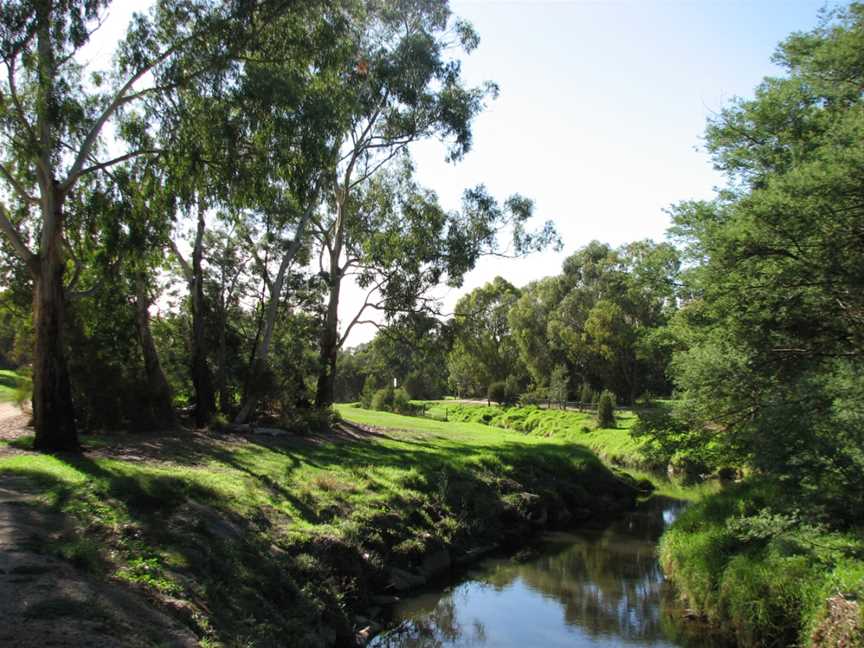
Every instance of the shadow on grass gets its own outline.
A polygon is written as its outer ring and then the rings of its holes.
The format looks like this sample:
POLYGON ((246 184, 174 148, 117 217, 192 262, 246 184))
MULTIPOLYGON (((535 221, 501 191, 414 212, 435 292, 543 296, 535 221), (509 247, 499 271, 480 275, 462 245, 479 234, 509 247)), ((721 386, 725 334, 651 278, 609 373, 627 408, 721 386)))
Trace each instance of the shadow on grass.
POLYGON ((13 471, 39 480, 48 489, 58 510, 71 511, 82 525, 95 529, 103 550, 116 549, 128 563, 147 564, 139 571, 127 570, 132 580, 158 590, 165 582, 183 583, 180 595, 207 612, 207 622, 195 628, 201 634, 208 625, 216 639, 266 644, 291 635, 299 645, 318 645, 325 628, 335 629, 338 636, 350 636, 351 629, 343 608, 368 604, 368 594, 381 586, 381 564, 414 558, 393 557, 399 543, 437 537, 443 516, 460 521, 456 536, 467 546, 497 541, 515 529, 531 529, 533 511, 516 510, 539 495, 546 506, 591 507, 600 495, 623 499, 632 495, 632 489, 605 469, 595 455, 584 447, 542 442, 528 444, 505 440, 494 445, 479 447, 448 440, 437 445, 407 440, 357 426, 345 426, 354 437, 319 438, 223 437, 192 433, 129 438, 86 455, 55 455, 58 460, 85 475, 84 481, 68 482, 34 465, 22 465, 13 471), (353 474, 370 475, 376 469, 396 468, 409 471, 397 486, 384 486, 386 493, 374 506, 317 510, 290 486, 299 470, 308 466, 324 471, 337 470, 349 481, 353 474), (236 499, 170 470, 178 466, 202 468, 217 475, 230 468, 250 478, 271 503, 244 517, 239 514, 236 499), (285 539, 277 509, 285 501, 310 524, 354 525, 349 539, 333 532, 333 526, 319 536, 308 532, 285 539), (371 551, 382 559, 375 568, 363 557, 371 551), (107 506, 117 520, 103 519, 107 506))

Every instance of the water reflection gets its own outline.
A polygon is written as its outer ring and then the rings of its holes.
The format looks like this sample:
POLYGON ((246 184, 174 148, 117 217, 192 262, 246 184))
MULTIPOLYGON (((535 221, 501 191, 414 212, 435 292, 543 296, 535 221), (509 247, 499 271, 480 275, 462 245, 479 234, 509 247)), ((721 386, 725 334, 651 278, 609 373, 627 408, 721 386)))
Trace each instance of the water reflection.
POLYGON ((681 614, 656 560, 656 543, 665 526, 673 520, 684 504, 658 497, 643 504, 639 509, 607 526, 570 533, 554 533, 547 535, 532 558, 520 562, 510 559, 485 561, 469 572, 463 581, 446 590, 430 592, 402 602, 393 612, 398 627, 372 641, 376 648, 526 647, 583 646, 605 647, 622 646, 721 646, 680 623, 681 614))

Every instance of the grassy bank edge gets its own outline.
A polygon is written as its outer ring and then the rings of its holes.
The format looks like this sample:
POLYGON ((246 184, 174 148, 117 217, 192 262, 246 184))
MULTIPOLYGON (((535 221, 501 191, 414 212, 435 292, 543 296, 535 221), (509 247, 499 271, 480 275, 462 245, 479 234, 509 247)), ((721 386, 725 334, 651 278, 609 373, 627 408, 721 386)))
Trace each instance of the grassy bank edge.
MULTIPOLYGON (((0 472, 26 479, 46 507, 66 514, 73 523, 68 533, 46 542, 42 549, 103 577, 131 585, 186 622, 207 646, 268 645, 289 636, 302 646, 350 645, 363 617, 373 618, 377 597, 410 590, 454 562, 469 560, 491 545, 517 545, 543 528, 630 507, 636 494, 631 482, 608 471, 593 454, 556 439, 535 439, 469 424, 448 424, 375 413, 376 432, 358 441, 282 444, 276 439, 241 440, 201 435, 176 439, 142 438, 142 443, 167 443, 149 459, 109 437, 90 439, 91 447, 102 445, 106 453, 83 457, 16 454, 0 458, 0 472)), ((347 420, 363 424, 366 413, 340 407, 347 420)))
POLYGON ((790 507, 781 490, 764 482, 749 481, 709 496, 689 507, 663 535, 660 544, 661 565, 691 609, 724 630, 743 648, 757 646, 864 647, 864 552, 864 535, 859 531, 837 532, 795 520, 795 516, 776 512, 790 507))

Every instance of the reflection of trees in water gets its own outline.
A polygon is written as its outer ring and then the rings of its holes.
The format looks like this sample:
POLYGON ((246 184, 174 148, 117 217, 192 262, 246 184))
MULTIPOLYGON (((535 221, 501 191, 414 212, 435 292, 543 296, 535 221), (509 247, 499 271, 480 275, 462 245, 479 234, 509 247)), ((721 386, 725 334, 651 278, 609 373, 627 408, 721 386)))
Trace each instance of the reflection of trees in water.
POLYGON ((500 591, 519 579, 529 588, 561 603, 566 623, 579 627, 590 636, 614 635, 623 639, 650 642, 670 637, 671 616, 661 614, 661 600, 665 582, 656 559, 656 542, 664 528, 664 505, 668 512, 668 503, 658 498, 647 506, 614 522, 606 528, 566 537, 564 542, 554 544, 539 557, 528 562, 500 561, 489 567, 476 580, 458 588, 459 595, 448 594, 441 598, 430 612, 403 623, 389 642, 374 644, 386 648, 436 648, 446 645, 484 645, 486 640, 486 630, 478 620, 464 628, 458 621, 459 598, 481 587, 491 587, 500 591))
POLYGON ((376 648, 438 648, 458 642, 460 646, 486 645, 486 630, 481 621, 474 619, 467 627, 459 622, 457 609, 459 605, 456 592, 461 592, 464 598, 468 592, 464 587, 447 593, 439 599, 432 609, 417 617, 404 620, 398 627, 379 637, 371 644, 376 648))

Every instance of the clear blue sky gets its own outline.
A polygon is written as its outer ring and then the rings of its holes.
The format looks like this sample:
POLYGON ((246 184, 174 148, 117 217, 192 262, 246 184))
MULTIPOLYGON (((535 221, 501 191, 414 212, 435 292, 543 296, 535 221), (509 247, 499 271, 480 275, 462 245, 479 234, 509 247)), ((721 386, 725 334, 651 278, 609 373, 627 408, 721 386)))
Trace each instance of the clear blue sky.
MULTIPOLYGON (((669 223, 664 208, 683 199, 709 197, 722 180, 700 147, 706 119, 735 96, 749 96, 762 77, 780 72, 770 61, 775 45, 790 33, 815 27, 823 1, 667 1, 641 0, 552 2, 452 1, 453 13, 472 22, 481 36, 480 47, 464 60, 463 73, 472 82, 495 80, 502 93, 476 121, 473 151, 457 166, 445 164, 441 147, 432 143, 414 147, 420 181, 437 192, 445 206, 456 207, 463 188, 483 182, 500 198, 517 191, 535 200, 538 220, 553 219, 566 243, 562 254, 546 253, 521 260, 484 259, 468 277, 463 290, 442 293, 450 306, 458 295, 500 274, 517 285, 558 272, 563 258, 594 238, 617 245, 642 238, 662 239, 669 223)), ((351 336, 351 344, 368 339, 375 331, 370 327, 351 336)))

